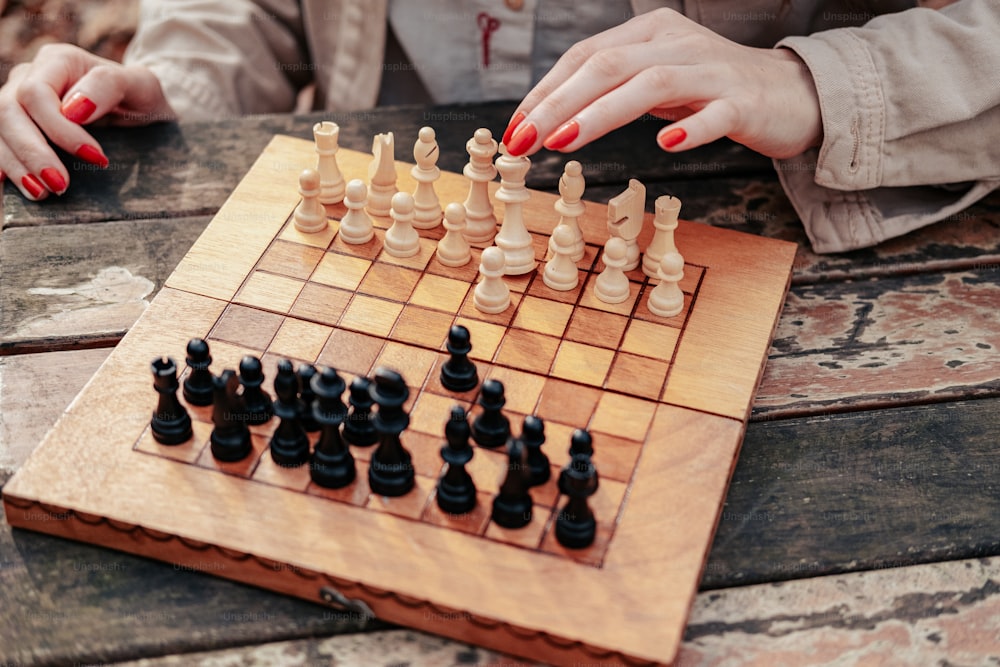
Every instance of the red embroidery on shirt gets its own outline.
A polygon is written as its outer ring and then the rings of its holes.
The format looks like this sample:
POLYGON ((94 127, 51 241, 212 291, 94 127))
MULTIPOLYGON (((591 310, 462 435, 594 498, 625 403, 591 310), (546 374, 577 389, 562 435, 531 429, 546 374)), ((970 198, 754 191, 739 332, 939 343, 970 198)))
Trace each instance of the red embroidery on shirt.
POLYGON ((477 24, 481 31, 482 47, 483 51, 482 56, 482 64, 483 68, 488 68, 490 63, 490 41, 492 33, 496 31, 501 25, 500 20, 492 16, 486 12, 480 12, 477 17, 477 24))

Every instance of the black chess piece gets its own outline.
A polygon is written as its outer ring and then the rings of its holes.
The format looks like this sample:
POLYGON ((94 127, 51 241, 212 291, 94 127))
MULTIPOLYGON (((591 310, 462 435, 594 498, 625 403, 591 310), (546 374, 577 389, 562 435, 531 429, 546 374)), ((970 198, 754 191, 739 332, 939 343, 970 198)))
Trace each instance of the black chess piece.
POLYGON ((170 445, 178 445, 192 438, 192 425, 190 416, 177 397, 178 384, 176 363, 171 357, 162 357, 154 360, 151 365, 154 381, 154 388, 159 395, 157 406, 153 413, 150 425, 153 437, 161 444, 170 445))
POLYGON ((312 364, 304 363, 298 367, 297 372, 299 383, 299 401, 298 408, 300 413, 299 418, 303 427, 307 432, 312 433, 319 431, 321 427, 315 419, 313 415, 313 407, 316 397, 312 390, 311 383, 312 379, 316 374, 317 370, 312 364))
MULTIPOLYGON (((569 450, 570 464, 576 456, 585 455, 592 458, 594 451, 592 437, 588 431, 581 429, 575 429, 571 436, 571 442, 569 450)), ((565 495, 569 495, 566 484, 569 464, 560 473, 557 486, 560 492, 565 495)))
POLYGON ((473 449, 469 442, 471 431, 465 410, 461 406, 457 405, 452 408, 449 420, 445 427, 446 444, 441 448, 441 457, 448 465, 446 472, 440 479, 437 486, 436 499, 438 506, 446 512, 453 514, 462 514, 471 511, 477 504, 476 487, 465 466, 473 456, 473 449))
POLYGON ((343 429, 343 438, 352 445, 366 447, 376 444, 378 440, 378 434, 375 429, 371 408, 373 403, 370 393, 371 380, 366 377, 358 376, 351 383, 349 389, 349 403, 351 408, 343 429))
POLYGON ((356 468, 354 459, 340 434, 340 427, 347 415, 347 409, 342 400, 346 384, 336 370, 330 367, 324 367, 312 378, 311 385, 317 398, 313 408, 314 417, 321 427, 321 435, 314 452, 311 463, 310 470, 312 480, 319 485, 328 488, 341 488, 353 482, 356 476, 356 468))
POLYGON ((270 441, 270 450, 272 458, 279 465, 291 467, 302 465, 309 460, 310 448, 309 438, 299 419, 298 379, 291 361, 284 359, 278 363, 274 384, 274 389, 277 399, 274 405, 274 412, 281 420, 270 441))
POLYGON ((482 407, 482 411, 474 421, 472 426, 473 438, 478 445, 488 448, 494 448, 502 446, 510 436, 510 428, 509 419, 502 413, 501 408, 505 405, 504 386, 499 380, 489 379, 482 383, 478 403, 482 407))
POLYGON ((410 393, 402 376, 397 372, 380 366, 374 373, 374 380, 370 389, 371 397, 379 408, 374 419, 374 425, 379 437, 379 444, 372 457, 369 467, 369 484, 373 493, 386 496, 401 496, 410 491, 415 483, 414 470, 410 453, 403 446, 399 436, 409 424, 409 416, 402 408, 410 393))
POLYGON ((566 488, 564 493, 568 496, 568 500, 557 516, 555 524, 555 534, 559 543, 568 548, 581 549, 591 545, 596 537, 596 520, 587 500, 598 489, 598 475, 588 453, 574 454, 564 471, 565 475, 562 479, 566 488))
POLYGON ((547 482, 551 476, 550 462, 547 456, 541 449, 545 441, 544 424, 541 418, 531 415, 524 417, 522 428, 521 438, 527 450, 527 461, 530 472, 530 486, 538 486, 547 482))
POLYGON ((524 527, 532 521, 533 501, 529 491, 530 485, 530 471, 527 465, 526 448, 520 439, 511 438, 507 445, 508 461, 508 468, 506 476, 493 503, 491 519, 502 527, 515 529, 524 527))
POLYGON ((226 369, 221 375, 213 378, 213 412, 212 419, 214 427, 210 437, 212 454, 218 460, 226 462, 234 462, 245 458, 253 450, 242 399, 238 394, 239 381, 234 370, 226 369))
POLYGON ((465 392, 474 389, 479 382, 476 367, 468 356, 472 349, 469 330, 461 325, 452 325, 449 331, 447 345, 447 349, 452 357, 441 366, 440 380, 443 387, 453 392, 465 392))
POLYGON ((183 382, 183 396, 191 405, 204 406, 212 405, 213 400, 213 394, 212 375, 209 369, 212 359, 207 342, 199 338, 193 338, 188 342, 186 350, 186 362, 191 371, 183 382))
POLYGON ((263 390, 262 385, 265 378, 260 359, 247 355, 242 358, 239 367, 239 381, 243 388, 243 402, 246 413, 246 422, 250 425, 259 425, 268 421, 274 415, 272 398, 263 390))

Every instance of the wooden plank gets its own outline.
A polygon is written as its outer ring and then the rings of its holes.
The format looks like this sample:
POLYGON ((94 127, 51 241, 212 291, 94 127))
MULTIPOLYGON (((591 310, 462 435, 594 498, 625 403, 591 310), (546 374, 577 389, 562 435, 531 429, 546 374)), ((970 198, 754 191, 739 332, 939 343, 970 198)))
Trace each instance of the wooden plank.
MULTIPOLYGON (((1000 653, 1000 591, 994 582, 1000 577, 1000 560, 994 558, 872 571, 849 575, 811 579, 778 585, 749 586, 698 595, 676 665, 710 667, 737 664, 774 664, 778 658, 785 665, 841 664, 847 655, 853 663, 900 667, 918 664, 992 664, 1000 653)), ((403 630, 382 631, 277 643, 192 654, 174 655, 144 660, 141 667, 214 667, 220 664, 315 664, 331 661, 363 665, 467 665, 474 667, 536 665, 457 642, 403 630)), ((115 667, 140 667, 136 662, 115 667)))
POLYGON ((1000 395, 1000 332, 996 325, 996 314, 1000 301, 1000 265, 962 272, 917 274, 869 280, 794 286, 786 302, 754 407, 756 418, 811 414, 885 406, 1000 395))
POLYGON ((0 354, 71 346, 83 340, 113 345, 134 322, 206 225, 208 218, 179 218, 169 220, 141 221, 132 220, 84 225, 48 225, 40 228, 4 230, 0 236, 0 354))
POLYGON ((0 357, 0 486, 23 463, 73 399, 111 352, 110 348, 0 357))
POLYGON ((996 398, 756 423, 749 425, 701 586, 713 588, 927 562, 1000 554, 1000 467, 996 460, 996 436, 1000 431, 1000 399, 996 398))

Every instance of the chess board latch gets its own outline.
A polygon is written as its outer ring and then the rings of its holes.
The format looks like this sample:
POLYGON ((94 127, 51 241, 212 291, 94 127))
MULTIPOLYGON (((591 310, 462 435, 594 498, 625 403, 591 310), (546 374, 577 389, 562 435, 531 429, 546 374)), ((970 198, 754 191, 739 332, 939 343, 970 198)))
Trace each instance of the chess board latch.
POLYGON ((341 611, 362 616, 361 620, 365 623, 375 619, 375 614, 363 600, 357 599, 353 600, 348 598, 343 594, 332 587, 328 586, 324 586, 319 589, 319 597, 330 606, 341 611))

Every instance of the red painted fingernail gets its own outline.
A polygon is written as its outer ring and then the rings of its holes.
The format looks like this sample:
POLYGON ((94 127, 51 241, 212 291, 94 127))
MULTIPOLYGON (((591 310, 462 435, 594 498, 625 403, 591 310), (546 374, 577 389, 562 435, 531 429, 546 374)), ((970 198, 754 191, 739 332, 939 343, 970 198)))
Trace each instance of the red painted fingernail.
POLYGON ((551 134, 546 139, 543 143, 544 147, 550 150, 558 150, 573 142, 579 134, 580 129, 579 124, 576 120, 572 120, 564 124, 551 134))
POLYGON ((89 145, 82 145, 74 155, 87 163, 105 168, 109 165, 109 159, 96 147, 89 145))
POLYGON ((50 167, 41 170, 40 175, 41 179, 45 184, 49 190, 55 193, 60 193, 66 190, 67 185, 64 178, 57 169, 50 167))
POLYGON ((37 199, 45 192, 45 189, 35 176, 28 174, 21 179, 22 185, 28 192, 32 198, 37 199))
POLYGON ((686 131, 681 128, 673 128, 661 134, 659 138, 659 143, 662 148, 667 149, 674 147, 684 141, 687 137, 686 131))
POLYGON ((93 113, 96 109, 96 104, 79 92, 73 95, 62 104, 62 112, 65 117, 71 121, 80 124, 84 123, 93 113))
POLYGON ((528 150, 535 142, 537 138, 537 130, 533 123, 529 123, 518 128, 514 133, 509 144, 506 144, 508 154, 514 156, 519 156, 528 150))
POLYGON ((511 120, 503 135, 502 142, 506 145, 509 143, 516 129, 525 118, 525 114, 519 111, 511 120))

